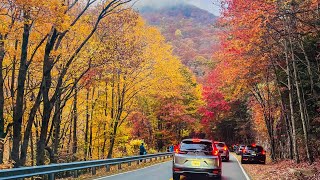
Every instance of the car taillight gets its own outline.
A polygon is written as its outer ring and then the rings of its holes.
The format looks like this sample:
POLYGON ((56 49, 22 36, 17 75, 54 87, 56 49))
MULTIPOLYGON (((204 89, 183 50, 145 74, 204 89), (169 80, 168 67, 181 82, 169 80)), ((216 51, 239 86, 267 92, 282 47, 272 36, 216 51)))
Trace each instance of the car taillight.
POLYGON ((219 174, 219 170, 214 170, 213 173, 215 174, 219 174))
POLYGON ((187 152, 183 151, 179 151, 178 155, 179 154, 187 154, 187 152))
POLYGON ((243 148, 242 153, 246 153, 246 150, 244 149, 243 148))
POLYGON ((262 151, 262 155, 265 155, 266 153, 263 149, 262 151))
POLYGON ((173 171, 181 171, 181 169, 179 168, 173 168, 173 171))
POLYGON ((175 151, 176 154, 187 154, 187 152, 183 151, 180 150, 180 148, 176 148, 175 151))
POLYGON ((217 156, 219 154, 219 150, 217 149, 215 149, 212 151, 212 155, 217 156))
POLYGON ((227 146, 224 146, 224 151, 227 151, 227 146))

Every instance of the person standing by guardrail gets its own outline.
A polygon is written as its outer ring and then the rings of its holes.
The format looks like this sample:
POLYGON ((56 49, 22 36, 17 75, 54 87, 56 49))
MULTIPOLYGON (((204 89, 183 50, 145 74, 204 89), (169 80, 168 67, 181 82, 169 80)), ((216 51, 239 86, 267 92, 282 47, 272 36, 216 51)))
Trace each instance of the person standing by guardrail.
POLYGON ((169 152, 173 152, 174 151, 174 147, 175 146, 171 145, 169 147, 169 152))
POLYGON ((140 155, 144 155, 148 153, 147 152, 144 146, 144 144, 143 142, 140 146, 140 155))

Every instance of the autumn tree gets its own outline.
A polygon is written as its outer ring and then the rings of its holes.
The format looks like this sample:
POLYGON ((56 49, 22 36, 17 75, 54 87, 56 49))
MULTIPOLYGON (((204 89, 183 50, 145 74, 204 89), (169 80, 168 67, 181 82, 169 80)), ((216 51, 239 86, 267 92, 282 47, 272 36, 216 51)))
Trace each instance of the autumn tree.
MULTIPOLYGON (((314 23, 319 17, 316 10, 317 2, 313 1, 250 1, 234 0, 232 1, 223 1, 226 5, 220 23, 223 32, 220 36, 221 44, 221 49, 216 53, 215 57, 220 61, 215 69, 219 72, 222 82, 219 87, 225 95, 227 99, 240 99, 249 95, 254 98, 255 103, 251 103, 251 108, 255 115, 259 114, 263 117, 267 132, 272 159, 281 158, 285 158, 282 152, 282 144, 288 147, 288 156, 299 162, 299 147, 303 147, 306 152, 306 157, 310 163, 313 159, 310 144, 310 133, 315 130, 314 127, 308 126, 308 122, 313 121, 318 118, 317 111, 310 107, 317 107, 317 103, 319 99, 318 90, 314 84, 320 72, 311 66, 317 64, 316 55, 307 49, 311 49, 315 50, 315 41, 318 37, 318 29, 314 23), (297 143, 300 132, 302 132, 303 138, 303 143, 297 143), (259 104, 259 109, 255 104, 259 104)), ((254 119, 260 116, 253 116, 254 119)))

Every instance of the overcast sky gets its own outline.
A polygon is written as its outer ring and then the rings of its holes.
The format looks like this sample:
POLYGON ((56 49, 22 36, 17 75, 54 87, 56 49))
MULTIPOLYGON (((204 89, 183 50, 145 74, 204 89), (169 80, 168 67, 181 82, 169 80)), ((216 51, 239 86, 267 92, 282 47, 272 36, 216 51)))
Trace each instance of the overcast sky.
POLYGON ((219 8, 218 3, 217 5, 218 0, 138 0, 137 4, 134 6, 138 8, 146 6, 156 7, 160 8, 168 6, 174 6, 174 5, 186 3, 194 5, 200 8, 208 11, 218 16, 219 14, 219 8))

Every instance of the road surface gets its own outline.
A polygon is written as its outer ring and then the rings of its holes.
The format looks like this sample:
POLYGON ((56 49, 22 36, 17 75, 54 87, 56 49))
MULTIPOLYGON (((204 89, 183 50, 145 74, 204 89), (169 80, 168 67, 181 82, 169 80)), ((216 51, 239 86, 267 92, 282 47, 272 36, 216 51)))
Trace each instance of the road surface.
MULTIPOLYGON (((119 174, 101 178, 95 179, 98 180, 172 180, 172 162, 170 161, 171 162, 167 162, 151 166, 145 168, 127 172, 119 174)), ((222 179, 225 180, 247 180, 239 164, 236 159, 232 154, 230 157, 230 161, 228 162, 223 162, 222 167, 222 179)), ((182 177, 181 180, 185 180, 187 178, 182 177)), ((194 179, 199 180, 199 177, 194 179)))

